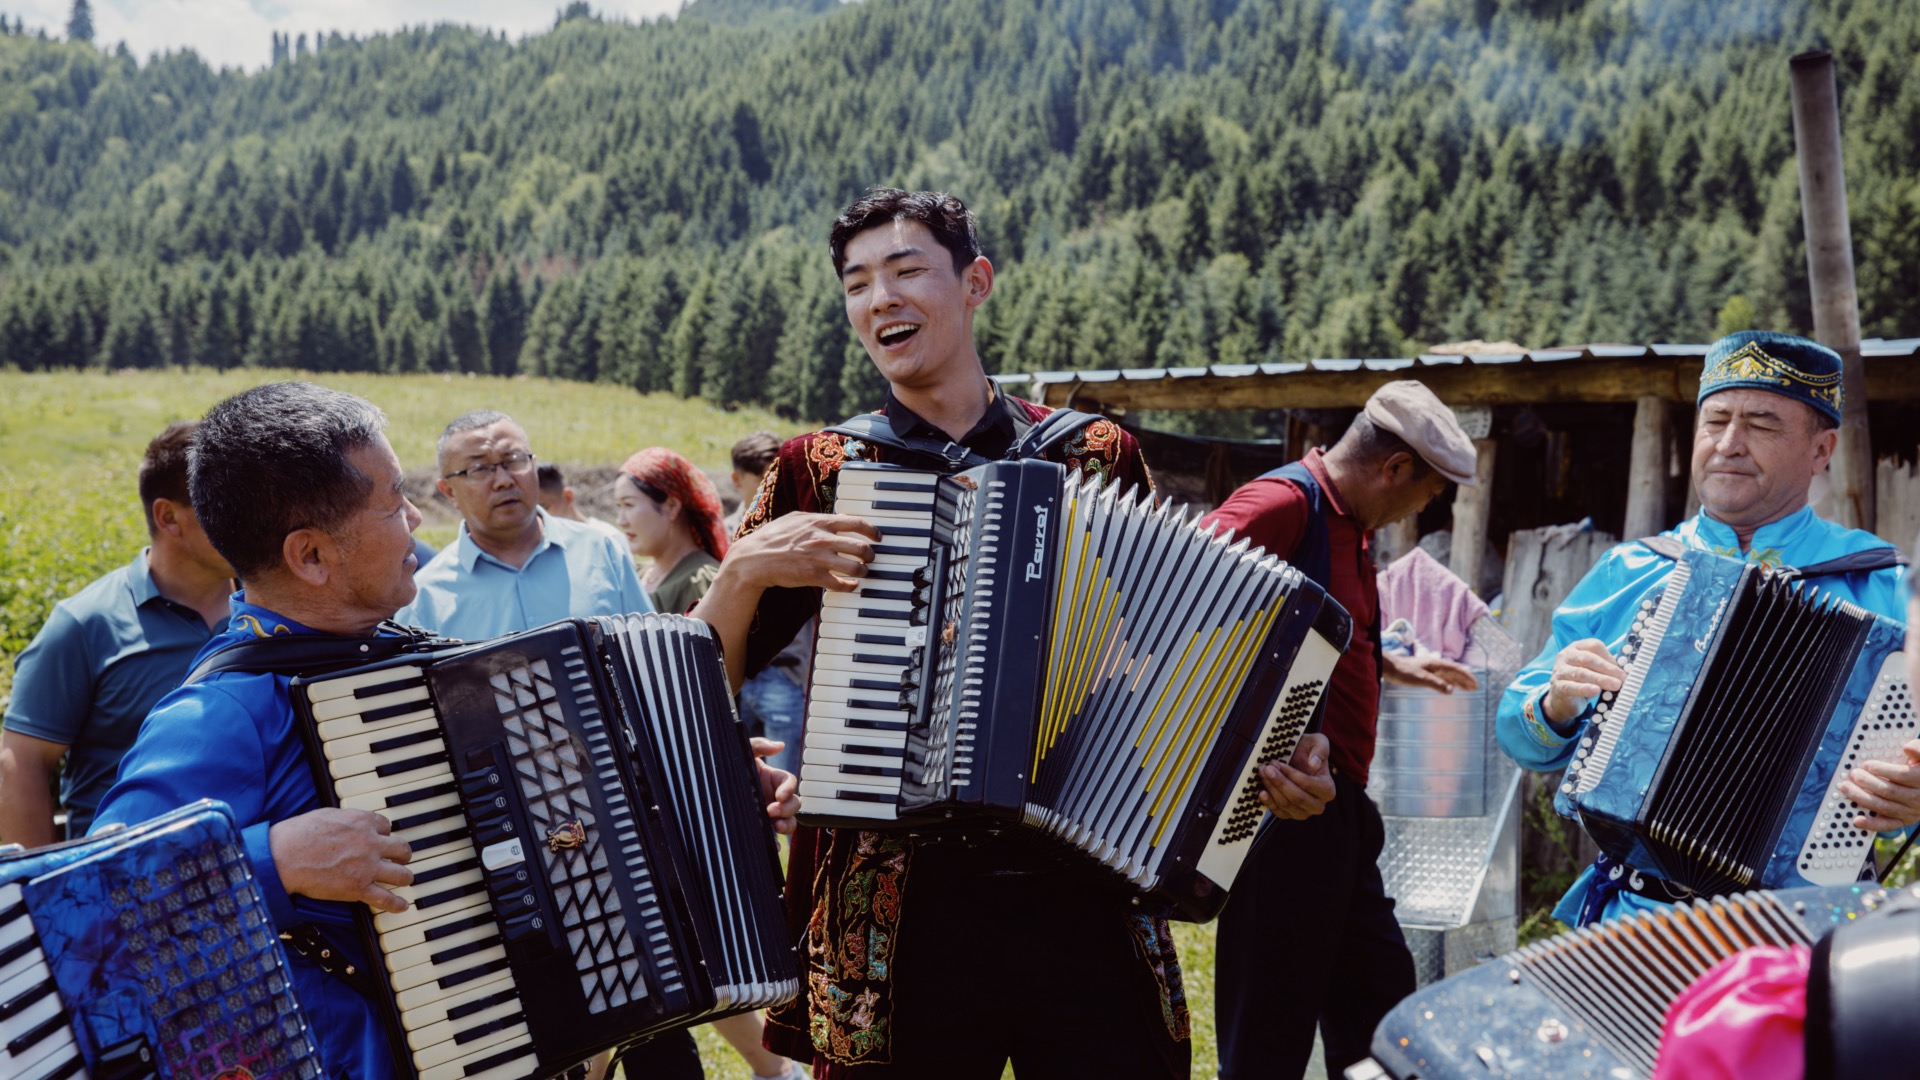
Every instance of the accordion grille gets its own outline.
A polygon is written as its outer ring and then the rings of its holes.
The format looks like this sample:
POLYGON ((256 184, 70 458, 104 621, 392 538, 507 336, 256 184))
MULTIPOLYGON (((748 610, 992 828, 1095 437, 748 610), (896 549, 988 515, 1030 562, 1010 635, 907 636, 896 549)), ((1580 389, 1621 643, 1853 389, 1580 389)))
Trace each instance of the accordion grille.
MULTIPOLYGON (((644 977, 628 925, 585 778, 596 756, 575 739, 564 723, 559 697, 561 691, 546 660, 534 660, 529 664, 504 670, 491 677, 501 715, 511 764, 538 836, 533 838, 559 911, 560 928, 573 955, 589 1013, 599 1013, 647 995, 644 977), (582 836, 582 843, 540 842, 563 832, 582 836)), ((585 660, 577 648, 568 650, 566 690, 576 694, 582 689, 569 684, 586 680, 585 660)), ((595 726, 603 729, 589 691, 583 702, 592 711, 595 726)), ((616 786, 608 794, 625 803, 616 786)))
POLYGON ((1513 955, 1514 968, 1571 1016, 1582 1018, 1615 1053, 1647 1075, 1653 1073, 1665 1013, 1675 998, 1709 969, 1740 950, 1758 946, 1792 946, 1812 943, 1803 925, 1770 894, 1748 893, 1685 904, 1657 912, 1640 912, 1527 947, 1513 955))

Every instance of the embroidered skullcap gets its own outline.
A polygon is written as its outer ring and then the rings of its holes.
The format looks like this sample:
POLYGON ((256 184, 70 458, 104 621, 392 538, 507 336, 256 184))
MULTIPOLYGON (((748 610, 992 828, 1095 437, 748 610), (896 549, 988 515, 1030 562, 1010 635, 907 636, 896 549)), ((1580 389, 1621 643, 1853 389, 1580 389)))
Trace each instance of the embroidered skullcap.
POLYGON ((1365 404, 1365 414, 1375 425, 1400 437, 1423 459, 1449 479, 1462 486, 1477 486, 1475 448, 1451 409, 1445 405, 1423 384, 1414 380, 1399 380, 1382 385, 1365 404))
POLYGON ((1707 351, 1696 406, 1713 393, 1736 388, 1752 388, 1771 392, 1801 401, 1838 423, 1843 411, 1841 358, 1833 350, 1803 337, 1765 331, 1740 331, 1717 340, 1707 351))
POLYGON ((650 447, 635 453, 623 464, 621 471, 640 483, 644 491, 648 488, 679 500, 684 518, 697 545, 716 559, 723 559, 728 548, 728 539, 722 523, 722 507, 716 487, 705 473, 680 454, 663 447, 650 447))

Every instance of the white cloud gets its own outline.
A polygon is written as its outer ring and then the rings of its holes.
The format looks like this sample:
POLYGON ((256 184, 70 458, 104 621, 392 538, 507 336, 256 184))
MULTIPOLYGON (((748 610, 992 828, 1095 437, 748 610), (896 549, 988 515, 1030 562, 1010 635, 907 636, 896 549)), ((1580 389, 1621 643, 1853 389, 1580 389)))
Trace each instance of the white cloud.
MULTIPOLYGON (((155 53, 191 48, 210 64, 257 70, 271 61, 271 34, 312 35, 336 31, 361 37, 405 27, 449 22, 506 31, 515 38, 550 29, 563 0, 547 3, 518 0, 92 0, 96 44, 109 49, 122 41, 143 60, 155 53)), ((0 0, 0 10, 55 35, 63 34, 71 5, 63 0, 0 0)), ((592 4, 595 11, 610 19, 650 19, 679 10, 682 0, 603 0, 592 4)))

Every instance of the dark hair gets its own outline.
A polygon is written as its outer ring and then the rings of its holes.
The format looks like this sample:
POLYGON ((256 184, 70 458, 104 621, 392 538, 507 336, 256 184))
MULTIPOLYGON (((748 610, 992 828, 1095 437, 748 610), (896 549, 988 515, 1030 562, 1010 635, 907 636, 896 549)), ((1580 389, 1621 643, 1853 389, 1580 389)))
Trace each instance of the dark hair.
POLYGON ((441 472, 447 472, 446 446, 453 436, 462 432, 491 426, 502 421, 513 422, 511 417, 503 412, 491 409, 477 409, 461 415, 450 422, 443 430, 436 442, 436 461, 441 472))
POLYGON ((1351 442, 1351 447, 1359 460, 1370 464, 1383 462, 1395 454, 1404 452, 1411 456, 1413 463, 1412 479, 1422 479, 1435 470, 1434 466, 1400 436, 1376 424, 1365 411, 1357 414, 1340 440, 1342 444, 1351 442))
POLYGON ((551 495, 559 495, 563 493, 566 486, 565 476, 556 464, 544 463, 539 463, 536 470, 538 479, 538 486, 541 491, 551 495))
POLYGON ((908 192, 893 188, 875 188, 846 208, 832 225, 829 238, 830 251, 836 274, 842 273, 846 264, 846 247, 854 237, 872 228, 898 221, 916 221, 927 227, 936 239, 951 255, 956 273, 961 272, 981 255, 974 215, 959 199, 945 192, 908 192))
POLYGON ((777 457, 781 443, 778 437, 771 432, 761 431, 750 434, 734 444, 731 450, 732 467, 737 471, 758 476, 764 474, 777 457))
POLYGON ((152 507, 156 499, 165 498, 190 507, 188 476, 189 449, 201 421, 187 420, 173 422, 148 443, 138 473, 138 490, 149 535, 157 529, 152 507))
POLYGON ((269 573, 281 566, 283 541, 291 532, 308 527, 332 532, 368 503, 373 481, 347 460, 348 453, 377 443, 386 420, 380 409, 357 396, 301 382, 283 382, 255 387, 227 398, 209 410, 189 451, 189 481, 193 505, 208 539, 243 581, 269 573))

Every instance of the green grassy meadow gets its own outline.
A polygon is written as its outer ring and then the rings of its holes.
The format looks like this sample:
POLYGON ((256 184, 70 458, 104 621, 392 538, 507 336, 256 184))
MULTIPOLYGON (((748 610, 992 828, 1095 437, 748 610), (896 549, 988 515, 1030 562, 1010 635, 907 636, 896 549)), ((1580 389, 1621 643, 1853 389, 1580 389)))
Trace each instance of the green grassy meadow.
MULTIPOLYGON (((146 442, 170 421, 200 416, 213 403, 246 387, 282 378, 305 378, 366 397, 387 411, 391 444, 410 473, 433 465, 433 442, 448 419, 474 408, 498 408, 516 416, 541 459, 576 467, 616 465, 633 451, 648 445, 671 446, 702 467, 725 471, 732 442, 757 429, 790 436, 804 427, 760 410, 727 411, 663 394, 642 395, 616 387, 541 379, 421 375, 324 375, 256 370, 176 370, 157 372, 23 374, 0 370, 0 592, 0 701, 11 684, 14 657, 31 639, 55 603, 131 557, 146 540, 136 489, 136 470, 146 442)), ((1214 928, 1176 926, 1194 1018, 1194 1076, 1206 1080, 1214 1073, 1212 986, 1214 928)), ((711 1028, 696 1032, 710 1079, 749 1080, 751 1072, 711 1028)), ((452 528, 445 525, 422 532, 436 547, 451 538, 452 528)))

